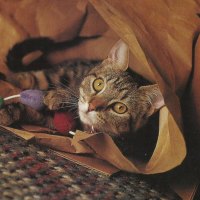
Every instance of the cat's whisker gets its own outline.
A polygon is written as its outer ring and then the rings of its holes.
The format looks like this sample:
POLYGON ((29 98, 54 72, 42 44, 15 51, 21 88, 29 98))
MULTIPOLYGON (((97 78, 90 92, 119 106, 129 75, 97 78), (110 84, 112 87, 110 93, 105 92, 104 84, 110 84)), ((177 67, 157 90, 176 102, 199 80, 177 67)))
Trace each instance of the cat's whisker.
POLYGON ((63 105, 66 106, 70 108, 76 108, 77 109, 78 108, 77 105, 73 105, 67 104, 69 105, 65 104, 63 105))
MULTIPOLYGON (((72 93, 70 94, 72 94, 77 97, 76 93, 69 87, 61 82, 57 80, 55 80, 55 81, 66 89, 72 93)), ((65 79, 64 78, 64 80, 65 80, 65 79)), ((66 79, 66 81, 67 81, 67 80, 66 79)))
MULTIPOLYGON (((75 103, 75 102, 78 103, 79 99, 76 97, 71 97, 65 96, 67 97, 62 97, 62 101, 65 101, 75 103)), ((61 93, 57 93, 61 95, 63 94, 61 93)))
POLYGON ((59 104, 63 105, 70 106, 78 107, 78 104, 77 103, 67 102, 62 102, 59 104))
POLYGON ((63 93, 67 93, 72 95, 72 97, 78 97, 77 94, 74 93, 74 91, 72 91, 68 88, 64 88, 66 89, 63 89, 63 93))
POLYGON ((72 96, 77 98, 78 99, 79 98, 78 95, 77 95, 73 92, 70 90, 69 89, 70 88, 67 88, 68 90, 65 91, 67 92, 72 95, 72 96))
MULTIPOLYGON (((78 99, 78 97, 76 93, 69 87, 65 85, 61 82, 57 80, 53 80, 58 84, 52 84, 51 88, 53 88, 57 89, 59 86, 59 85, 63 86, 66 90, 65 92, 67 92, 73 96, 78 99)), ((58 92, 58 94, 62 94, 60 93, 58 92)))
POLYGON ((55 84, 51 83, 48 87, 50 89, 56 89, 58 86, 55 84))
POLYGON ((65 107, 74 108, 79 108, 75 105, 65 104, 61 104, 61 106, 65 107))
POLYGON ((67 108, 72 109, 78 109, 76 107, 68 106, 61 106, 58 108, 63 109, 67 108))
POLYGON ((71 105, 77 105, 77 103, 67 101, 64 101, 60 103, 71 105))
MULTIPOLYGON (((66 87, 66 85, 59 80, 54 79, 54 81, 58 84, 64 86, 62 87, 66 87)), ((69 84, 69 82, 66 78, 62 79, 68 84, 69 84)))
POLYGON ((61 105, 65 105, 78 107, 78 103, 68 102, 60 102, 61 105))
POLYGON ((73 112, 73 114, 76 110, 76 108, 71 108, 73 109, 69 109, 69 112, 73 112))
POLYGON ((68 90, 64 91, 61 92, 59 91, 56 93, 64 95, 62 94, 67 93, 69 94, 73 97, 77 99, 79 98, 79 97, 70 91, 68 90))
POLYGON ((79 119, 80 117, 79 116, 75 116, 75 117, 72 118, 74 119, 79 119))

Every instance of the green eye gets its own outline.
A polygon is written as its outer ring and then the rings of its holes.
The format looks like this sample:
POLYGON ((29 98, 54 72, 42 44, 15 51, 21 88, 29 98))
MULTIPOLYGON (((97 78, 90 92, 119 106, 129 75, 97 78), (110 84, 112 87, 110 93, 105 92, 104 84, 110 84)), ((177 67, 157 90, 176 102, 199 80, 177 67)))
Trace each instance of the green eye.
POLYGON ((100 92, 104 87, 104 83, 103 79, 99 78, 97 79, 95 79, 93 83, 93 87, 95 91, 100 92))
POLYGON ((119 103, 115 103, 113 107, 113 109, 116 113, 120 114, 124 114, 127 110, 127 106, 125 104, 118 102, 119 103))

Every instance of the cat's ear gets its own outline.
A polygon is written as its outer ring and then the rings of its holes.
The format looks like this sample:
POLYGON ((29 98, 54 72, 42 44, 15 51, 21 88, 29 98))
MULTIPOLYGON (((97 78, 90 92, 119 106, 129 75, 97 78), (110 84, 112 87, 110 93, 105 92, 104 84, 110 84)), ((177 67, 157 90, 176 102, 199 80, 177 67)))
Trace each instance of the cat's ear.
POLYGON ((163 96, 159 88, 158 84, 152 84, 154 85, 142 86, 138 89, 142 96, 143 94, 145 99, 146 97, 146 99, 150 104, 151 105, 149 109, 146 114, 146 117, 148 117, 150 116, 156 111, 163 107, 165 104, 163 96))
POLYGON ((127 44, 121 40, 119 40, 112 48, 109 53, 108 56, 108 60, 110 60, 116 63, 117 64, 116 66, 118 70, 122 71, 126 71, 128 67, 129 61, 129 48, 127 44))

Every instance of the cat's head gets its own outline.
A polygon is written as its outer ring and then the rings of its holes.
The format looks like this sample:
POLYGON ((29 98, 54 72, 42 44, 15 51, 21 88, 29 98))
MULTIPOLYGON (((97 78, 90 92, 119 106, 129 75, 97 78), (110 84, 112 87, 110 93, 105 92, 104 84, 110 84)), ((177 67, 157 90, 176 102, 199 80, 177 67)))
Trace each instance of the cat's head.
POLYGON ((79 108, 79 114, 81 122, 90 129, 94 129, 95 131, 107 133, 118 136, 124 134, 133 133, 144 124, 151 115, 157 110, 164 105, 164 101, 157 84, 144 86, 140 86, 127 71, 129 59, 129 47, 121 40, 114 45, 109 54, 108 58, 99 65, 92 69, 82 82, 80 88, 80 94, 78 106, 79 108))

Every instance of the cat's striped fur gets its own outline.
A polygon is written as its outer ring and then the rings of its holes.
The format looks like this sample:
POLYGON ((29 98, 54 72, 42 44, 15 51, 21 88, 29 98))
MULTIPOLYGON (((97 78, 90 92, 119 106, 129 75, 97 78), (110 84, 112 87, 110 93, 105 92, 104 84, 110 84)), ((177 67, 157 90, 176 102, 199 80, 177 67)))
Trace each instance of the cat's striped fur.
MULTIPOLYGON (((47 90, 46 94, 43 101, 50 110, 57 110, 61 108, 72 108, 76 107, 78 110, 78 114, 83 125, 84 129, 94 130, 98 132, 103 132, 118 136, 134 134, 136 130, 143 126, 151 115, 157 110, 165 104, 157 84, 151 84, 138 75, 128 70, 128 47, 124 42, 120 41, 111 49, 107 59, 100 63, 90 62, 85 61, 67 62, 54 68, 37 71, 24 72, 11 74, 7 79, 22 89, 28 89, 32 88, 37 89, 47 90)), ((9 105, 0 111, 0 124, 9 125, 20 120, 28 122, 33 122, 40 125, 51 126, 51 116, 44 112, 38 112, 18 103, 9 105)))
POLYGON ((64 84, 66 86, 73 87, 78 84, 76 83, 81 81, 82 79, 89 71, 92 68, 98 63, 100 63, 99 61, 85 60, 75 59, 77 60, 69 60, 48 69, 38 70, 34 70, 26 72, 11 73, 7 78, 8 81, 23 90, 28 89, 32 89, 49 90, 56 86, 61 86, 61 88, 64 84))
MULTIPOLYGON (((34 70, 27 72, 19 72, 15 73, 11 72, 6 78, 9 82, 23 90, 30 89, 39 89, 45 91, 46 94, 44 99, 44 103, 48 106, 49 110, 56 110, 68 108, 72 107, 72 108, 76 107, 75 111, 77 116, 78 97, 79 87, 83 77, 100 61, 84 60, 77 59, 73 60, 66 61, 60 64, 48 69, 38 70, 34 70), (76 106, 74 105, 76 102, 76 106)), ((52 113, 48 112, 46 108, 42 111, 39 112, 27 106, 20 103, 13 103, 5 106, 0 111, 0 124, 7 126, 17 122, 26 123, 31 123, 46 126, 50 128, 54 127, 53 126, 52 121, 52 113)))

